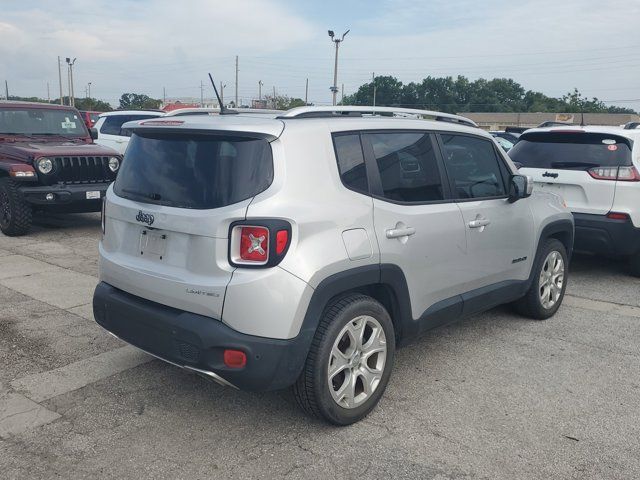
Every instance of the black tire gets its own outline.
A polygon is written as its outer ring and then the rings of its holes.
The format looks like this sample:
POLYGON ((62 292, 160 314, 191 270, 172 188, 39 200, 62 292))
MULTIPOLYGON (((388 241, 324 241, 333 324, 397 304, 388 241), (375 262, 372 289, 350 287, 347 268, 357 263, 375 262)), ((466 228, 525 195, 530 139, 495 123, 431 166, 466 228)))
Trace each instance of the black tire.
POLYGON ((538 320, 545 320, 553 316, 557 311, 561 305, 565 294, 568 276, 568 257, 564 245, 558 239, 546 239, 539 250, 534 264, 532 276, 533 280, 531 285, 524 297, 514 303, 514 306, 517 312, 526 317, 538 320), (541 285, 540 284, 541 274, 547 258, 552 252, 556 252, 560 254, 564 263, 564 275, 559 297, 556 301, 550 308, 546 308, 542 303, 540 296, 541 285))
POLYGON ((31 228, 32 218, 32 209, 30 205, 24 201, 16 183, 8 178, 0 178, 0 229, 6 236, 19 236, 27 234, 31 228))
POLYGON ((353 294, 335 300, 325 309, 311 346, 304 368, 293 389, 294 395, 299 406, 310 415, 321 418, 336 425, 349 425, 362 419, 376 406, 388 383, 392 371, 395 352, 395 335, 392 321, 385 308, 378 302, 370 297, 360 294, 353 294), (328 372, 332 350, 340 332, 351 322, 363 315, 371 317, 381 326, 386 338, 386 356, 380 353, 384 359, 381 377, 377 386, 361 405, 350 408, 343 407, 334 400, 330 390, 328 372))
POLYGON ((640 277, 640 252, 638 253, 637 253, 629 259, 629 271, 631 275, 638 277, 640 277))

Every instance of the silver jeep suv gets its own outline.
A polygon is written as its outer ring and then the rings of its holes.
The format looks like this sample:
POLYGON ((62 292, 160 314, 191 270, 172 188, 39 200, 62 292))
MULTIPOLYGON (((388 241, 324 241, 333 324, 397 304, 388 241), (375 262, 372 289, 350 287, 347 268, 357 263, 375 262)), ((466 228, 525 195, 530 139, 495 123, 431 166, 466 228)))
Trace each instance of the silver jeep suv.
POLYGON ((249 390, 292 388, 302 409, 336 424, 350 424, 364 417, 379 402, 391 375, 395 350, 430 329, 508 302, 530 318, 545 319, 557 312, 564 295, 574 235, 573 218, 558 195, 531 191, 532 181, 520 174, 491 136, 463 117, 426 111, 372 107, 300 107, 276 117, 241 115, 199 116, 146 120, 125 125, 134 131, 122 167, 105 200, 100 258, 100 280, 93 299, 95 320, 114 335, 170 363, 207 376, 223 384, 249 390))

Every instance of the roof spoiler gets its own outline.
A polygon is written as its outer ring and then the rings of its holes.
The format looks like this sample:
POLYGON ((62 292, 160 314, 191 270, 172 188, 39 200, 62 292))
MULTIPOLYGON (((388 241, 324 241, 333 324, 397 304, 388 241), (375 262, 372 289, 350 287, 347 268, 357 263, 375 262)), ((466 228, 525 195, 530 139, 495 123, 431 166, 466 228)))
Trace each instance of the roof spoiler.
POLYGON ((352 106, 304 106, 291 109, 276 118, 282 119, 303 118, 325 118, 348 117, 377 116, 385 116, 399 118, 426 118, 432 120, 459 124, 477 128, 478 126, 475 122, 465 117, 453 114, 434 111, 415 109, 392 107, 352 106))

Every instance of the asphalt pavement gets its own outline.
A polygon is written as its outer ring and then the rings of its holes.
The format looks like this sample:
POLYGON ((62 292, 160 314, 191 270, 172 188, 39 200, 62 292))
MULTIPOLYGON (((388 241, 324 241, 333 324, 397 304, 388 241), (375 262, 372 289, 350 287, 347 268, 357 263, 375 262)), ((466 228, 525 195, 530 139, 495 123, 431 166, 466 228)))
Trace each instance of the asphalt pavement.
POLYGON ((398 353, 391 382, 378 407, 363 422, 344 428, 329 426, 302 414, 288 391, 255 394, 225 388, 150 357, 110 336, 93 321, 91 311, 92 292, 97 282, 97 243, 101 234, 99 214, 39 217, 31 235, 18 238, 0 237, 0 477, 4 479, 217 479, 271 478, 516 479, 640 479, 640 279, 628 276, 619 262, 579 255, 573 260, 566 301, 555 317, 543 322, 526 320, 504 306, 454 325, 438 329, 398 353))

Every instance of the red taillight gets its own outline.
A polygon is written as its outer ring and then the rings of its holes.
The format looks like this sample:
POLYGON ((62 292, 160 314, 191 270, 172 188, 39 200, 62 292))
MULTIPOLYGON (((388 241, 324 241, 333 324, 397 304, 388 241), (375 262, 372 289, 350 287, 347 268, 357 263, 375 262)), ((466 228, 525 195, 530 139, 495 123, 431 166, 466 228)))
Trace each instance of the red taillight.
POLYGON ((607 218, 615 220, 620 220, 627 221, 630 219, 629 215, 625 213, 615 212, 611 212, 607 214, 607 218))
POLYGON ((288 245, 289 239, 289 232, 286 230, 279 230, 276 235, 276 251, 277 255, 281 255, 286 249, 288 245))
POLYGON ((267 263, 269 256, 269 231, 266 227, 252 226, 239 226, 240 240, 239 257, 241 261, 250 262, 260 264, 267 263))
POLYGON ((600 180, 622 181, 635 182, 640 181, 640 174, 634 166, 625 166, 623 167, 596 167, 588 170, 588 174, 595 179, 600 180))
POLYGON ((640 174, 634 165, 629 167, 620 167, 618 174, 618 181, 623 181, 636 182, 640 181, 640 174))
POLYGON ((247 360, 246 355, 243 351, 230 349, 225 349, 223 357, 225 365, 230 368, 242 368, 246 366, 247 360))

